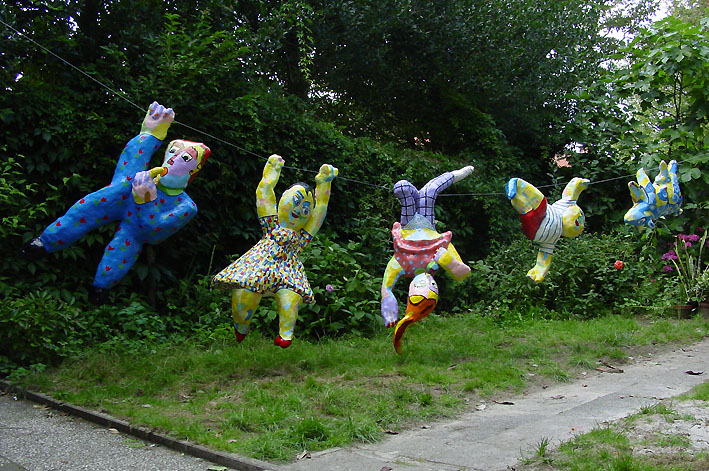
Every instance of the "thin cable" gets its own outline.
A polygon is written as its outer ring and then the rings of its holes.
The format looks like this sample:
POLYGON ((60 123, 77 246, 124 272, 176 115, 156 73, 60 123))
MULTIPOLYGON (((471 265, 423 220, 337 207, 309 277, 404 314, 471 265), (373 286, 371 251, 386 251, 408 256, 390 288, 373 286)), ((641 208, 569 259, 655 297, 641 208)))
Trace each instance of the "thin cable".
MULTIPOLYGON (((139 110, 144 111, 143 107, 135 103, 123 94, 115 90, 66 60, 30 37, 0 19, 0 23, 31 42, 41 49, 64 63, 109 91, 114 95, 124 100, 139 110)), ((268 161, 267 157, 249 150, 206 132, 176 120, 173 122, 179 125, 217 141, 263 160, 268 161)), ((490 193, 452 193, 448 194, 444 193, 438 196, 490 196, 507 195, 503 192, 494 192, 490 193)), ((388 186, 375 184, 345 177, 338 176, 338 179, 352 182, 364 185, 389 190, 388 186)), ((589 183, 589 185, 601 183, 634 176, 634 174, 630 175, 615 177, 589 183)), ((289 166, 283 166, 285 168, 317 174, 317 171, 289 166)), ((545 188, 562 186, 566 184, 559 183, 540 186, 536 188, 545 188)))
MULTIPOLYGON (((445 193, 438 195, 441 196, 493 196, 502 195, 506 196, 506 193, 502 192, 494 192, 492 193, 465 193, 445 194, 445 193)), ((636 176, 633 174, 629 174, 631 175, 626 175, 604 179, 602 180, 590 182, 589 185, 603 183, 620 179, 624 179, 636 176)), ((560 183, 544 185, 535 187, 538 189, 554 187, 564 186, 568 184, 568 183, 560 183)))
POLYGON ((28 40, 43 50, 88 78, 92 80, 111 92, 112 93, 142 111, 144 111, 144 109, 122 94, 114 90, 108 86, 69 62, 42 45, 33 39, 6 23, 0 18, 0 23, 28 40))
MULTIPOLYGON (((144 108, 132 101, 126 96, 107 85, 71 63, 17 29, 0 19, 0 23, 32 43, 42 50, 49 54, 96 83, 116 96, 124 100, 139 110, 144 111, 144 108)), ((209 138, 265 161, 269 158, 245 148, 211 134, 179 121, 175 120, 174 123, 201 134, 209 138)), ((338 180, 343 180, 383 189, 388 189, 388 187, 345 177, 338 177, 338 180)), ((284 165, 285 168, 318 174, 317 171, 289 166, 284 165)))

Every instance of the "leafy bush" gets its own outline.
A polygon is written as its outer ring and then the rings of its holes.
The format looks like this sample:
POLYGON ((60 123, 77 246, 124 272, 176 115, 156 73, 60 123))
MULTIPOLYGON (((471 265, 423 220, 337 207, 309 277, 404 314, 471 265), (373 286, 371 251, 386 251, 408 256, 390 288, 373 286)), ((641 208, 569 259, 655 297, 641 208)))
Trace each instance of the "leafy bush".
POLYGON ((34 363, 53 363, 57 358, 80 352, 83 342, 75 333, 85 331, 86 325, 82 320, 82 312, 78 305, 64 302, 52 296, 47 291, 37 291, 20 298, 11 299, 0 305, 0 329, 3 333, 3 340, 0 344, 0 371, 5 371, 10 367, 17 365, 26 365, 34 363))
POLYGON ((472 265, 473 275, 463 286, 471 285, 473 293, 486 303, 517 308, 536 309, 541 307, 561 315, 570 315, 586 318, 612 312, 623 306, 647 306, 656 303, 655 295, 663 289, 654 277, 654 248, 629 230, 623 230, 610 234, 583 234, 577 238, 561 239, 557 245, 551 264, 551 270, 543 282, 535 285, 525 278, 527 271, 534 266, 537 250, 529 240, 520 238, 505 247, 498 247, 484 260, 476 262, 472 265), (615 263, 618 259, 624 263, 621 269, 616 268, 615 263))
POLYGON ((112 350, 137 350, 167 340, 173 332, 170 322, 157 314, 143 301, 136 296, 129 299, 119 308, 108 305, 97 307, 89 307, 73 298, 66 302, 50 290, 38 290, 21 297, 15 297, 0 305, 0 329, 3 333, 3 341, 0 345, 0 374, 20 366, 43 365, 54 364, 65 358, 82 353, 85 349, 99 345, 112 350))

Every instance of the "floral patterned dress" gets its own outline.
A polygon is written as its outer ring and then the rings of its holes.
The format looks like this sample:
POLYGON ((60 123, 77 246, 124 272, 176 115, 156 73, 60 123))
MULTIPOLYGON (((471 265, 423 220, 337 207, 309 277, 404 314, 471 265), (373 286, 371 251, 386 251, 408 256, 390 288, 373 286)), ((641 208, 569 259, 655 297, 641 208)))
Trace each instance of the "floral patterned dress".
POLYGON ((314 296, 306 276, 304 268, 298 256, 314 237, 303 229, 298 232, 279 226, 277 215, 261 217, 259 221, 263 231, 262 239, 247 252, 213 278, 212 283, 216 287, 232 289, 241 288, 264 294, 273 293, 281 289, 289 289, 299 294, 305 303, 315 303, 314 296))

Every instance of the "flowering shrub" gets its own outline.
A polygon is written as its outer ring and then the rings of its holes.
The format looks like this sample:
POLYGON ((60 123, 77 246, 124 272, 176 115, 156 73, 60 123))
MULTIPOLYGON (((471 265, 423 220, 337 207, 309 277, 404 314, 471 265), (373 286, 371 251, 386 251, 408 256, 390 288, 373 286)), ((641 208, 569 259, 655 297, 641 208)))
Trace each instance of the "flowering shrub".
MULTIPOLYGON (((709 267, 703 259, 703 253, 709 242, 707 238, 708 231, 704 230, 703 235, 693 234, 679 234, 675 236, 675 240, 670 243, 670 249, 660 257, 663 264, 663 271, 677 276, 682 298, 681 302, 695 303, 703 301, 709 288, 709 267)), ((699 227, 698 232, 703 231, 699 227)))
MULTIPOLYGON (((652 260, 656 260, 653 246, 652 251, 630 231, 623 228, 624 232, 608 234, 585 233, 576 238, 559 240, 547 279, 539 284, 532 283, 524 277, 529 266, 533 265, 536 255, 536 247, 526 239, 521 238, 506 246, 498 246, 485 260, 473 262, 470 280, 461 284, 461 290, 471 294, 475 299, 489 304, 495 302, 514 310, 526 310, 531 313, 543 308, 560 316, 574 316, 584 318, 591 318, 611 312, 620 312, 623 306, 654 307, 653 302, 661 285, 652 276, 653 269, 652 260)), ((463 298, 466 294, 461 292, 459 296, 463 298)))

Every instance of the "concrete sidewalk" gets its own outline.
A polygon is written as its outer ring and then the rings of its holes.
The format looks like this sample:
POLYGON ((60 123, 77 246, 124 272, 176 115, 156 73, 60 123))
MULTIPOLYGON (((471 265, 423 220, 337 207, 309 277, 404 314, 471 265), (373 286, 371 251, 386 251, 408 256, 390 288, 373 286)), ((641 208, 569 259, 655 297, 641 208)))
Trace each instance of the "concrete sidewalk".
MULTIPOLYGON (((378 471, 388 467, 394 471, 507 470, 514 466, 522 456, 530 456, 542 439, 550 439, 554 445, 591 430, 600 423, 625 417, 659 400, 680 394, 703 382, 709 374, 709 339, 665 354, 635 359, 633 363, 622 367, 623 373, 594 373, 572 383, 552 386, 547 389, 511 399, 512 404, 500 404, 488 401, 483 410, 474 409, 456 420, 434 424, 427 428, 403 432, 379 443, 317 453, 289 465, 271 465, 250 460, 232 468, 290 471, 378 471), (688 370, 705 373, 701 375, 686 374, 688 370)), ((0 395, 0 471, 95 470, 206 471, 210 469, 223 469, 210 462, 140 440, 26 401, 15 400, 11 394, 0 395)))

